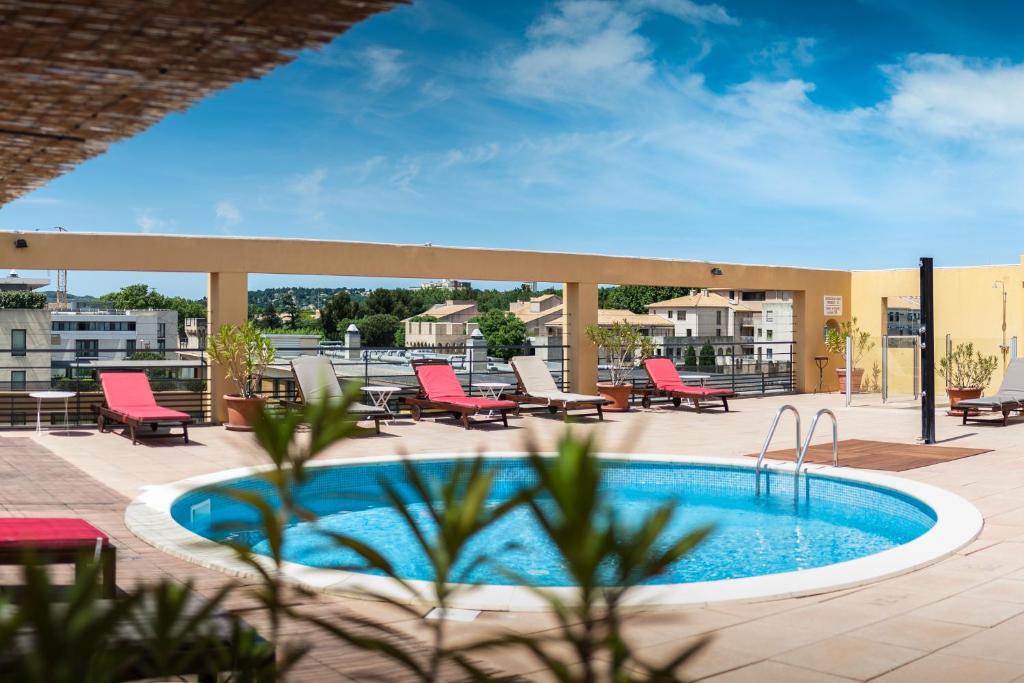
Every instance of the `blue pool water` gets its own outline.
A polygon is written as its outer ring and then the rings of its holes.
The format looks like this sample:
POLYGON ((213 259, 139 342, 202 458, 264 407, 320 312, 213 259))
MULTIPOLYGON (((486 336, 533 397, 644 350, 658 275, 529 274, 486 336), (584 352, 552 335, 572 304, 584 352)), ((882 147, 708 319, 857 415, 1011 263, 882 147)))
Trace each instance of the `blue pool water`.
MULTIPOLYGON (((703 524, 714 524, 714 533, 693 552, 656 579, 655 583, 684 583, 755 576, 818 567, 878 553, 918 538, 935 524, 936 516, 928 506, 906 495, 882 487, 813 475, 800 478, 800 504, 794 503, 792 474, 769 473, 760 497, 754 495, 752 469, 716 465, 607 460, 603 484, 621 519, 628 524, 666 501, 678 501, 679 511, 667 537, 676 537, 703 524)), ((297 493, 299 501, 318 516, 315 521, 295 523, 285 531, 284 559, 313 567, 354 569, 359 560, 324 537, 323 530, 347 534, 369 543, 389 559, 405 579, 431 579, 430 571, 400 515, 385 503, 378 484, 382 478, 398 485, 405 480, 400 463, 386 463, 320 467, 297 493)), ((556 555, 526 508, 515 511, 475 539, 466 560, 483 555, 496 561, 476 567, 464 582, 488 584, 514 584, 508 570, 540 586, 563 586, 569 583, 556 555)), ((266 540, 256 529, 254 511, 223 495, 197 489, 179 498, 171 508, 176 522, 209 539, 242 541, 258 553, 267 553, 266 540)), ((496 504, 535 480, 525 459, 503 458, 486 461, 497 474, 491 502, 496 504)), ((452 468, 453 460, 420 461, 414 466, 429 479, 442 480, 452 468)), ((260 492, 273 502, 269 487, 256 478, 242 478, 221 485, 260 492)), ((419 522, 429 522, 423 505, 414 503, 406 507, 419 522)))

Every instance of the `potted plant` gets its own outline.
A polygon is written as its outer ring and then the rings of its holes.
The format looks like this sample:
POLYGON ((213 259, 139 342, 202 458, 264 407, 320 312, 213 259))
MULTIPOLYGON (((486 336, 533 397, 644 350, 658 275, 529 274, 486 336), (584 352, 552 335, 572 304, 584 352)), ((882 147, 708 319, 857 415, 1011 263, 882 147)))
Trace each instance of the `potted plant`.
POLYGON ((858 365, 865 354, 876 346, 869 332, 861 330, 857 324, 857 318, 827 329, 825 340, 825 347, 828 353, 842 355, 844 359, 844 367, 835 369, 840 387, 840 392, 845 393, 846 389, 846 337, 852 337, 853 356, 850 363, 852 367, 851 393, 859 393, 863 381, 864 369, 858 365))
POLYGON ((612 402, 605 410, 620 412, 629 410, 629 398, 632 387, 625 382, 627 372, 642 358, 653 355, 653 343, 650 338, 642 334, 638 327, 622 322, 617 322, 608 327, 593 325, 586 327, 586 335, 604 357, 610 374, 610 382, 599 382, 597 386, 601 396, 612 402))
POLYGON ((950 354, 940 360, 939 372, 947 382, 947 391, 950 401, 950 408, 955 407, 959 401, 980 397, 991 380, 998 363, 997 356, 983 356, 980 351, 976 352, 972 343, 959 343, 950 354))
POLYGON ((224 325, 209 339, 207 351, 212 361, 222 367, 226 376, 234 385, 237 391, 224 396, 227 406, 228 417, 227 430, 250 431, 258 416, 262 413, 266 399, 260 395, 264 368, 273 362, 275 355, 274 346, 266 336, 249 321, 241 326, 224 325))

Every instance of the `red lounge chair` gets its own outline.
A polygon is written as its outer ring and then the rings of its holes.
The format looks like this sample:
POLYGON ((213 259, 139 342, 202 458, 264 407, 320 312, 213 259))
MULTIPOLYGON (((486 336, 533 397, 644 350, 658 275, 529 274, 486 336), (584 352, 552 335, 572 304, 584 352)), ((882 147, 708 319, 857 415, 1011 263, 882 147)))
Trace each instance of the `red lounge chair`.
POLYGON ((35 561, 51 564, 75 564, 78 572, 78 562, 83 556, 96 553, 101 563, 103 596, 109 598, 116 597, 116 550, 106 534, 84 520, 75 518, 0 518, 0 564, 20 564, 30 557, 35 561))
POLYGON ((670 398, 675 406, 679 406, 684 398, 690 400, 696 410, 700 412, 702 408, 701 401, 712 398, 721 400, 725 413, 729 411, 727 399, 735 395, 732 390, 690 386, 684 383, 671 359, 660 357, 653 357, 644 360, 643 364, 652 387, 633 390, 642 396, 641 404, 646 408, 650 407, 652 397, 661 397, 670 398))
POLYGON ((98 413, 97 424, 101 433, 105 431, 107 419, 127 426, 133 445, 138 442, 137 428, 144 425, 150 425, 152 432, 156 431, 160 424, 181 424, 183 434, 152 434, 153 437, 183 436, 186 445, 189 441, 187 427, 193 419, 186 413, 159 406, 156 402, 144 372, 108 372, 99 374, 106 405, 93 408, 98 413))
POLYGON ((517 403, 507 400, 497 400, 466 396, 458 379, 450 365, 442 360, 414 360, 412 364, 420 387, 420 394, 416 397, 405 397, 405 402, 409 405, 413 420, 421 420, 423 408, 434 409, 444 413, 451 413, 460 420, 466 429, 470 429, 472 423, 468 418, 482 411, 499 412, 499 417, 475 422, 501 421, 507 428, 507 412, 517 408, 517 403))

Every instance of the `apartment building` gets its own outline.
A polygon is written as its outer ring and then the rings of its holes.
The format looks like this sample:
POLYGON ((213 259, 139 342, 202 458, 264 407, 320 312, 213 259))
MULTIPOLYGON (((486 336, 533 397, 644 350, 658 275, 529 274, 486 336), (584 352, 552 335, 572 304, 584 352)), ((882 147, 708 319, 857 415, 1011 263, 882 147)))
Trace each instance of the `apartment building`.
POLYGON ((419 315, 408 318, 402 321, 405 328, 405 347, 424 347, 442 349, 462 349, 470 335, 479 326, 468 321, 480 314, 475 301, 449 300, 441 304, 436 304, 419 315))
POLYGON ((915 336, 919 334, 920 324, 920 298, 916 296, 898 296, 887 298, 887 327, 886 334, 890 336, 915 336))
POLYGON ((563 314, 562 298, 552 293, 533 297, 527 301, 513 302, 509 304, 509 311, 521 320, 527 328, 527 337, 536 337, 547 336, 547 329, 555 320, 559 320, 563 314))
POLYGON ((160 352, 178 348, 177 312, 172 310, 146 310, 106 311, 51 311, 52 349, 67 353, 54 353, 54 360, 68 362, 75 360, 91 359, 117 360, 126 358, 138 351, 160 352))
POLYGON ((717 293, 703 291, 694 294, 654 303, 648 306, 648 313, 666 318, 673 323, 673 337, 700 337, 731 338, 736 334, 736 312, 753 312, 753 309, 737 303, 717 293))

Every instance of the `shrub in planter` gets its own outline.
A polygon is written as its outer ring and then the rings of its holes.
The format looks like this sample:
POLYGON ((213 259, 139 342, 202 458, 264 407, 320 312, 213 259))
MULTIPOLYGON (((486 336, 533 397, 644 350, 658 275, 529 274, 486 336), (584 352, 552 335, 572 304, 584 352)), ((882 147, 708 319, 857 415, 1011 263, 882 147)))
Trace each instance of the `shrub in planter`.
POLYGON ((850 363, 852 368, 851 389, 852 393, 859 393, 863 379, 864 370, 860 365, 864 355, 874 348, 875 344, 869 332, 861 330, 857 323, 857 319, 853 318, 836 327, 829 327, 826 334, 825 345, 827 353, 842 355, 844 367, 835 369, 839 380, 841 393, 846 391, 846 337, 852 337, 853 356, 850 363))
POLYGON ((950 354, 940 360, 939 372, 947 383, 947 393, 950 399, 950 407, 955 407, 960 400, 979 398, 991 380, 998 363, 996 355, 985 356, 979 351, 975 351, 973 343, 959 343, 950 354))
POLYGON ((653 354, 654 347, 650 338, 642 334, 639 327, 623 322, 617 322, 607 327, 592 325, 586 328, 586 335, 605 357, 610 375, 610 382, 598 384, 599 393, 613 403, 607 410, 616 411, 624 411, 629 409, 628 401, 631 388, 625 381, 628 371, 644 358, 653 354))
POLYGON ((222 368, 227 378, 235 387, 238 392, 224 396, 228 406, 228 429, 241 430, 250 430, 265 404, 265 400, 260 394, 264 368, 273 362, 275 355, 274 346, 266 336, 248 320, 243 326, 224 325, 209 339, 207 351, 212 361, 222 368))

